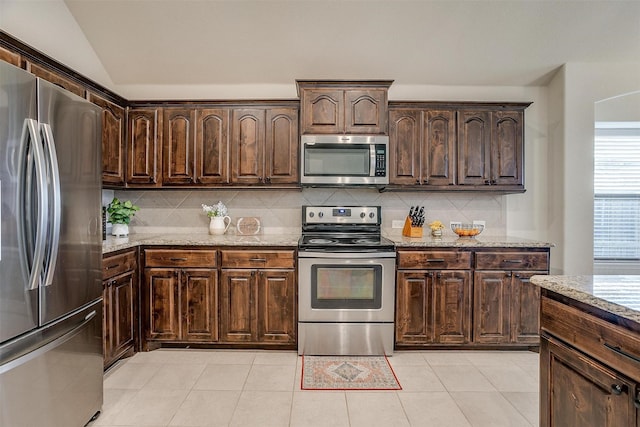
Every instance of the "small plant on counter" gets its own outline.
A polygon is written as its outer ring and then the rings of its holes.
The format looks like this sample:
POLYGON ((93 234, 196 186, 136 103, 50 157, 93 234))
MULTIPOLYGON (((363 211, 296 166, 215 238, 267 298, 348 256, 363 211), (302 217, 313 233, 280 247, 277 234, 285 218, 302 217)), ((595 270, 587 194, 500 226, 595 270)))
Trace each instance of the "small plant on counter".
POLYGON ((436 220, 430 223, 429 224, 430 229, 433 231, 441 230, 445 228, 442 222, 438 220, 436 220))
POLYGON ((140 208, 129 201, 122 202, 118 199, 114 197, 107 207, 107 211, 108 217, 109 222, 113 224, 124 224, 128 225, 130 223, 131 219, 140 208))
POLYGON ((225 217, 227 214, 227 208, 220 200, 217 204, 209 206, 209 205, 202 204, 202 208, 209 218, 216 217, 225 217))

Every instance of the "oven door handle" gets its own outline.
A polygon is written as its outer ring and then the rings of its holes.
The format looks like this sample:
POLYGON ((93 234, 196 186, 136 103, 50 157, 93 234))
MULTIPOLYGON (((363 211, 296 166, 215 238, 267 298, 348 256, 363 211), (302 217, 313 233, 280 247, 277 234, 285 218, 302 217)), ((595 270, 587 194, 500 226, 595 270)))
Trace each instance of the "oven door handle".
POLYGON ((386 258, 396 258, 396 252, 357 252, 359 253, 351 252, 326 252, 320 251, 316 252, 310 251, 298 251, 298 258, 328 258, 351 259, 363 259, 386 258))

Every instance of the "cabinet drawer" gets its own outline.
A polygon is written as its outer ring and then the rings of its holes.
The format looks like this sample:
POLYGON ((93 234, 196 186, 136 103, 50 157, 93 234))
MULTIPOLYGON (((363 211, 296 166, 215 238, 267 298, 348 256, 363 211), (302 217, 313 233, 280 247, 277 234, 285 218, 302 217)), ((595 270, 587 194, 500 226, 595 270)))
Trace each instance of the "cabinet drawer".
POLYGON ((640 336, 597 317, 543 296, 541 303, 541 320, 542 330, 556 337, 636 381, 640 381, 640 336))
POLYGON ((136 269, 136 250, 130 251, 110 256, 105 256, 102 261, 103 281, 128 271, 136 269))
POLYGON ((295 251, 252 251, 230 250, 221 251, 221 262, 222 268, 295 268, 295 251))
POLYGON ((398 251, 398 269, 471 269, 471 252, 443 251, 398 251))
POLYGON ((476 252, 476 263, 475 268, 482 270, 525 270, 548 271, 548 253, 526 252, 476 252))
POLYGON ((204 267, 208 268, 212 267, 216 267, 216 250, 207 250, 187 249, 183 250, 175 249, 145 249, 145 267, 204 267))

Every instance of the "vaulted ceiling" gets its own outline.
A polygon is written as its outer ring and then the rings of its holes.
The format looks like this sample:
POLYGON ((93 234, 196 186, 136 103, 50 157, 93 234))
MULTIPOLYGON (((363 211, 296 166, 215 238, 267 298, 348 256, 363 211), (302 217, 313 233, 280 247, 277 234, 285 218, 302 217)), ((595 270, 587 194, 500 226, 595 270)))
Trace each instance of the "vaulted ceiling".
POLYGON ((537 1, 533 0, 491 1, 322 0, 246 0, 193 1, 189 0, 64 0, 115 85, 291 84, 296 79, 394 79, 398 85, 511 85, 520 86, 544 84, 556 69, 566 62, 627 62, 640 60, 640 1, 537 1))

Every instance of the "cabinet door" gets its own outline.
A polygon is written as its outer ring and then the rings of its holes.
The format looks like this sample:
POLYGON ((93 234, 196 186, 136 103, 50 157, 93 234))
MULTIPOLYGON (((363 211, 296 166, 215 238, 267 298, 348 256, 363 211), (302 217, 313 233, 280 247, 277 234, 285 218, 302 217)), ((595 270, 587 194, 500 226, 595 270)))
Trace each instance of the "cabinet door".
POLYGON ((421 118, 422 112, 418 110, 391 110, 389 113, 389 148, 390 152, 389 159, 390 170, 389 175, 389 184, 406 185, 422 184, 420 173, 420 136, 421 118))
POLYGON ((386 134, 388 129, 387 124, 387 89, 371 89, 369 90, 346 90, 344 93, 344 104, 345 128, 343 132, 353 134, 386 134))
POLYGON ((287 344, 296 342, 296 326, 297 322, 295 274, 294 270, 262 270, 258 272, 257 293, 257 340, 264 343, 276 343, 287 344))
POLYGON ((182 184, 193 184, 195 179, 195 174, 194 170, 195 162, 195 111, 190 109, 164 109, 162 141, 163 139, 163 160, 162 164, 163 170, 163 185, 182 184))
POLYGON ((470 297, 471 275, 470 271, 437 271, 433 282, 434 294, 434 342, 445 344, 464 344, 470 342, 470 332, 471 316, 470 297))
POLYGON ((207 341, 205 342, 217 341, 218 336, 217 311, 217 271, 213 269, 185 269, 181 271, 181 290, 180 294, 181 302, 182 332, 181 340, 190 341, 207 341))
POLYGON ((490 148, 491 134, 491 116, 490 112, 484 111, 458 111, 458 138, 457 142, 458 150, 458 185, 491 185, 490 166, 490 160, 491 152, 490 148))
POLYGON ((298 181, 298 152, 299 148, 298 125, 298 109, 294 108, 280 108, 266 110, 266 136, 265 163, 266 167, 265 176, 265 182, 268 184, 296 184, 298 181))
POLYGON ((112 320, 111 295, 109 284, 112 280, 105 280, 103 283, 103 364, 105 368, 112 362, 113 358, 112 354, 113 342, 112 320))
POLYGON ((103 99, 93 94, 90 94, 89 100, 102 108, 102 176, 103 184, 114 186, 124 186, 125 180, 125 110, 117 105, 103 99))
POLYGON ((254 312, 254 294, 253 296, 256 270, 231 270, 223 269, 221 272, 220 295, 221 302, 220 307, 220 340, 224 342, 252 342, 256 340, 255 327, 256 316, 254 312))
POLYGON ((225 109, 203 109, 196 112, 196 151, 195 155, 196 161, 195 171, 196 175, 196 182, 200 184, 221 184, 229 182, 228 161, 229 133, 228 131, 230 111, 225 109))
POLYGON ((15 53, 1 46, 0 47, 0 60, 7 62, 15 66, 20 67, 21 65, 21 56, 17 53, 15 53))
POLYGON ((568 426, 601 427, 636 426, 636 411, 633 405, 633 396, 628 395, 634 390, 634 385, 599 363, 553 339, 542 338, 541 345, 541 414, 540 425, 546 427, 563 427, 568 426))
POLYGON ((127 167, 127 185, 134 186, 154 187, 160 185, 160 179, 159 161, 161 158, 161 146, 159 142, 161 134, 162 124, 162 117, 159 110, 155 109, 131 109, 128 113, 127 167))
POLYGON ((422 180, 422 184, 435 185, 451 185, 455 184, 455 165, 456 163, 455 152, 456 139, 455 112, 451 110, 428 110, 424 112, 424 123, 422 147, 422 160, 421 158, 422 170, 421 174, 422 180))
POLYGON ((115 279, 110 285, 110 310, 112 314, 112 355, 117 358, 131 348, 134 344, 134 334, 135 322, 134 309, 135 293, 134 280, 135 276, 134 272, 130 272, 115 279))
POLYGON ((344 132, 344 90, 320 89, 301 90, 301 134, 335 134, 344 132))
POLYGON ((147 339, 164 340, 177 340, 180 335, 179 306, 179 291, 178 270, 174 269, 154 268, 146 269, 145 275, 146 277, 146 285, 145 289, 146 295, 144 302, 145 306, 143 312, 145 313, 147 326, 146 333, 147 339))
POLYGON ((231 182, 237 184, 254 184, 263 183, 264 179, 265 124, 265 110, 259 109, 233 109, 231 150, 232 154, 231 182))
POLYGON ((434 322, 432 283, 433 273, 424 271, 398 271, 397 276, 396 315, 396 343, 401 344, 425 344, 433 341, 433 326, 434 322))
POLYGON ((523 125, 524 113, 520 111, 500 111, 492 113, 491 157, 491 183, 494 185, 523 185, 523 125))
POLYGON ((540 301, 540 288, 530 282, 530 276, 548 273, 546 271, 534 272, 514 272, 512 284, 512 302, 511 313, 512 341, 516 343, 529 344, 539 344, 540 315, 539 313, 540 301))
POLYGON ((39 77, 83 98, 85 97, 85 89, 83 85, 53 70, 27 60, 26 66, 26 70, 38 77, 39 77))
POLYGON ((510 325, 511 285, 511 278, 506 271, 480 272, 476 271, 474 275, 474 342, 484 344, 495 344, 510 343, 510 325))

